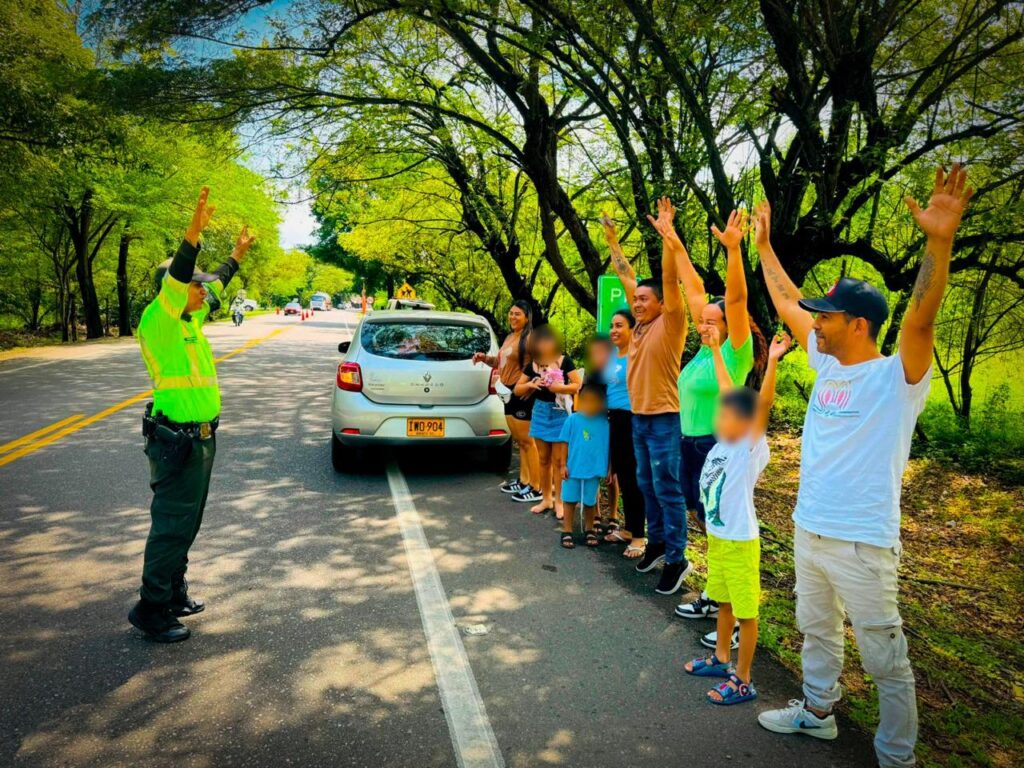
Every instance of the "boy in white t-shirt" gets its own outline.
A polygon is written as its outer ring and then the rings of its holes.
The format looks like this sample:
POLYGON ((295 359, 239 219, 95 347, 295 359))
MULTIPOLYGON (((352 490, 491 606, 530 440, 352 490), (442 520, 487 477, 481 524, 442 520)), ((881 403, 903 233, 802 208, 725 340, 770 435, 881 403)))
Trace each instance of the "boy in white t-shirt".
POLYGON ((695 676, 727 678, 706 695, 713 704, 730 705, 750 701, 758 695, 751 678, 751 667, 757 641, 760 594, 760 553, 759 530, 753 497, 754 487, 770 458, 765 433, 774 397, 777 362, 792 344, 788 336, 777 337, 770 347, 768 364, 760 394, 746 387, 734 387, 721 351, 718 330, 712 327, 708 339, 721 392, 715 423, 716 444, 706 457, 699 481, 701 499, 706 514, 708 575, 706 589, 709 598, 719 604, 717 623, 717 645, 713 656, 688 661, 685 670, 695 676), (732 629, 737 619, 740 625, 738 657, 735 669, 730 666, 732 629))

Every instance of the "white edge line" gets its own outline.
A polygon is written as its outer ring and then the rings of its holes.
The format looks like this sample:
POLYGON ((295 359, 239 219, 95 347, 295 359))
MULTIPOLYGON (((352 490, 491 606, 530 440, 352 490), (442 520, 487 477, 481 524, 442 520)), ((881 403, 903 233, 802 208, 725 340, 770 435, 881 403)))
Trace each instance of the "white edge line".
POLYGON ((505 764, 486 713, 485 707, 457 628, 417 511, 404 477, 395 462, 388 464, 387 477, 402 535, 418 606, 439 692, 458 764, 462 768, 504 768, 505 764))

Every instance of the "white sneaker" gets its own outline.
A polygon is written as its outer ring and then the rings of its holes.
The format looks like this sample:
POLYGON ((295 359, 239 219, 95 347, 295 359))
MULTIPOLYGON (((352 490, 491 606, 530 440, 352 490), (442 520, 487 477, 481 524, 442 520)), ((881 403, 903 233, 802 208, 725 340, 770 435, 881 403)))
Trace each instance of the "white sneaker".
MULTIPOLYGON (((717 631, 711 631, 702 636, 700 642, 703 646, 714 650, 717 646, 717 631)), ((739 628, 737 624, 733 631, 731 641, 731 649, 736 651, 739 647, 739 628)))
POLYGON ((758 715, 759 724, 768 730, 777 733, 789 734, 796 733, 830 741, 838 736, 838 730, 834 715, 830 714, 824 718, 820 718, 806 709, 804 700, 789 700, 789 707, 782 709, 770 710, 762 712, 758 715))
POLYGON ((677 606, 674 611, 675 615, 684 618, 716 618, 719 608, 718 603, 709 599, 706 592, 702 592, 698 598, 689 603, 683 603, 677 606))

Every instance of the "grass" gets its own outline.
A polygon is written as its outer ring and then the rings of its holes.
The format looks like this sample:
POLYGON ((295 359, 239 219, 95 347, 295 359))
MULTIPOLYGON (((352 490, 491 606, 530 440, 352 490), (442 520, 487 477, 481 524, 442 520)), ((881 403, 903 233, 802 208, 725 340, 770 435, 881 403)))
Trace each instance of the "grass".
MULTIPOLYGON (((928 457, 910 460, 903 491, 903 558, 901 566, 901 608, 918 686, 921 743, 918 754, 924 766, 1007 768, 1021 764, 1021 746, 1024 742, 1024 634, 1020 612, 1024 596, 1024 488, 1000 478, 964 473, 954 465, 928 457)), ((771 438, 773 457, 757 489, 757 506, 762 525, 762 624, 760 645, 799 676, 801 636, 795 625, 791 513, 795 502, 799 473, 799 435, 792 432, 775 432, 771 438)), ((861 671, 852 633, 848 627, 846 659, 842 681, 846 694, 841 709, 850 720, 867 731, 873 731, 878 720, 874 683, 861 671)), ((701 543, 696 544, 693 560, 702 565, 701 543)))

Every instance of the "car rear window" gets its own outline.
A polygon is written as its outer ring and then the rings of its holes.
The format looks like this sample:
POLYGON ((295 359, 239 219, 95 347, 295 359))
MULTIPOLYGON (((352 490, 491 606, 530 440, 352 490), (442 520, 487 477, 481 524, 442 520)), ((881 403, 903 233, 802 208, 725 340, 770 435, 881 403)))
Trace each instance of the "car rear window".
POLYGON ((469 360, 476 351, 487 351, 492 344, 489 329, 476 324, 406 322, 388 322, 384 323, 363 323, 360 339, 361 346, 371 354, 390 358, 418 360, 469 360))

